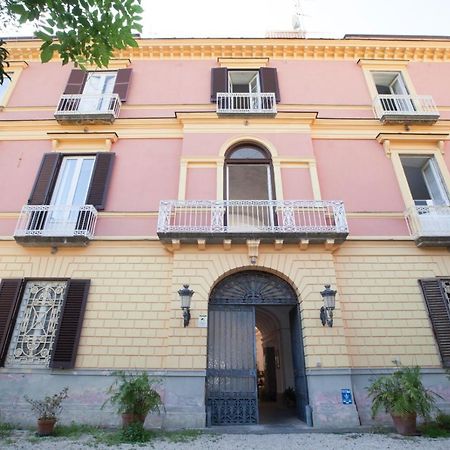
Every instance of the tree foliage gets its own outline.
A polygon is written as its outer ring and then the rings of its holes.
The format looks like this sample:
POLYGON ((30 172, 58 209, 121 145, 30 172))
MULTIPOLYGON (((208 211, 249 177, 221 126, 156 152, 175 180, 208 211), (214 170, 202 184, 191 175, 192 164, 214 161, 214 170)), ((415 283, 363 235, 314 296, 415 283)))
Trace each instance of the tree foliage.
MULTIPOLYGON (((35 36, 43 41, 40 49, 42 62, 49 62, 55 53, 59 54, 64 65, 71 61, 83 69, 86 64, 106 67, 115 49, 123 49, 130 46, 137 47, 137 43, 134 36, 143 30, 140 24, 142 11, 141 0, 0 0, 0 20, 4 26, 5 21, 16 20, 20 24, 31 22, 35 24, 36 29, 35 36)), ((0 83, 3 82, 8 55, 1 41, 0 55, 0 83)))

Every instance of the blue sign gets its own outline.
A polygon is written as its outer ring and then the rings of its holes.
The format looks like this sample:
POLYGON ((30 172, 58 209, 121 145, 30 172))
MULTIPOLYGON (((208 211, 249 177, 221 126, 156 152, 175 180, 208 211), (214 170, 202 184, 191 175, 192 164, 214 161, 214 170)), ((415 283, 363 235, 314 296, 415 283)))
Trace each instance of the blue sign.
POLYGON ((346 405, 352 404, 352 394, 350 389, 343 389, 341 390, 342 402, 345 406, 346 405))

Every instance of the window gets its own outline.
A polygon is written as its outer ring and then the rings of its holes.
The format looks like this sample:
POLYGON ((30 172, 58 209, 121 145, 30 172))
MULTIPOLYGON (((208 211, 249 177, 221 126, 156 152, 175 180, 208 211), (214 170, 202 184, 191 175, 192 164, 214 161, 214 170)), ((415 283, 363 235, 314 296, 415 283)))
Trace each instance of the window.
POLYGON ((449 197, 447 192, 435 158, 431 156, 411 156, 405 155, 400 157, 402 165, 414 203, 418 206, 435 205, 449 205, 449 197))
POLYGON ((84 121, 89 122, 112 123, 119 115, 121 103, 126 102, 130 83, 131 68, 114 71, 99 71, 87 72, 77 69, 72 70, 63 94, 60 99, 55 113, 55 117, 60 123, 64 123, 68 121, 84 121))
POLYGON ((372 72, 373 79, 376 87, 377 93, 381 96, 380 100, 384 111, 416 111, 402 75, 400 72, 372 72))
POLYGON ((115 72, 89 72, 87 75, 84 86, 83 85, 82 95, 79 107, 79 111, 83 112, 86 111, 104 111, 109 109, 115 84, 117 73, 115 72))
POLYGON ((274 224, 274 211, 269 202, 274 199, 273 172, 270 156, 265 150, 250 144, 243 144, 229 150, 226 155, 225 174, 225 197, 228 201, 227 218, 228 227, 246 227, 268 226, 274 224))
POLYGON ((44 155, 27 205, 23 209, 15 233, 15 239, 25 245, 37 242, 47 242, 56 243, 55 238, 62 238, 61 243, 77 243, 84 244, 93 237, 96 221, 97 211, 104 209, 114 157, 114 153, 106 152, 101 152, 93 155, 64 155, 60 153, 49 153, 44 155))
POLYGON ((422 291, 427 307, 431 323, 442 361, 443 367, 450 368, 450 279, 446 278, 431 278, 429 279, 423 279, 419 280, 422 291))
POLYGON ((2 281, 0 285, 0 365, 13 368, 21 367, 60 368, 72 368, 75 363, 76 353, 90 284, 90 280, 28 280, 12 279, 2 281))
POLYGON ((211 101, 216 103, 217 97, 217 93, 271 93, 275 94, 276 100, 278 103, 280 99, 277 72, 275 68, 264 67, 257 70, 252 69, 244 70, 222 68, 213 68, 211 72, 211 101))

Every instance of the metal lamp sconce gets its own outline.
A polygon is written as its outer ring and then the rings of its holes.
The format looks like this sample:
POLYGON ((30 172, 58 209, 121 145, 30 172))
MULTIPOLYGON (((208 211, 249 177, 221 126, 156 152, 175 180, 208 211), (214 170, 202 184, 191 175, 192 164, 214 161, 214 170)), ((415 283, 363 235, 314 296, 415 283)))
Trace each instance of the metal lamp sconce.
POLYGON ((337 291, 330 288, 330 284, 324 285, 325 289, 321 291, 321 295, 323 299, 324 304, 320 310, 320 318, 324 327, 326 325, 332 328, 333 324, 333 311, 335 308, 335 298, 337 291))
POLYGON ((190 310, 191 300, 194 293, 194 291, 190 289, 188 284, 184 284, 182 289, 178 290, 178 293, 180 297, 181 307, 183 311, 184 327, 188 327, 191 317, 190 310))

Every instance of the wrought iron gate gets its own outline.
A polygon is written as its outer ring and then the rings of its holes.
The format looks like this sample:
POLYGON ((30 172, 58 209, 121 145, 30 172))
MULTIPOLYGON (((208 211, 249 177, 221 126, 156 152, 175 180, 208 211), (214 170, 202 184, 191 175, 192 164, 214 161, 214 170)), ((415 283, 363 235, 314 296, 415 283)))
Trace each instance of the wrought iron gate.
POLYGON ((254 331, 255 327, 254 306, 233 306, 212 306, 209 310, 208 325, 211 329, 208 339, 208 356, 207 389, 208 395, 207 406, 211 425, 226 424, 258 424, 255 343, 254 331))
MULTIPOLYGON (((297 296, 289 284, 277 276, 263 272, 248 270, 231 275, 217 284, 211 293, 209 305, 208 326, 208 358, 206 390, 206 399, 208 424, 213 425, 242 424, 258 424, 257 378, 256 369, 255 329, 255 305, 297 305, 297 296)), ((301 338, 295 341, 301 345, 301 338)))

